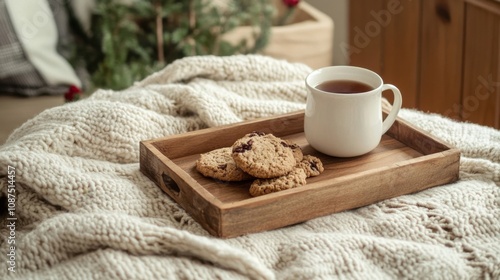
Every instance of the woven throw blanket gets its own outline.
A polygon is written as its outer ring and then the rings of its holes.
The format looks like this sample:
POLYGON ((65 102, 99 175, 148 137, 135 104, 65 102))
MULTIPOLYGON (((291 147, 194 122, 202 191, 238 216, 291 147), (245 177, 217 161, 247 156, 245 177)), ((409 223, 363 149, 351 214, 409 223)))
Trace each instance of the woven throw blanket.
POLYGON ((9 191, 15 190, 16 207, 2 211, 0 279, 301 279, 500 279, 500 131, 482 126, 456 122, 441 116, 403 109, 399 116, 461 149, 460 178, 458 182, 387 200, 361 208, 330 215, 280 229, 228 239, 213 238, 180 207, 139 171, 139 141, 304 109, 306 96, 304 78, 311 70, 306 66, 256 55, 227 57, 198 56, 181 59, 123 91, 98 90, 87 99, 46 110, 17 129, 0 148, 0 189, 5 202, 9 191))

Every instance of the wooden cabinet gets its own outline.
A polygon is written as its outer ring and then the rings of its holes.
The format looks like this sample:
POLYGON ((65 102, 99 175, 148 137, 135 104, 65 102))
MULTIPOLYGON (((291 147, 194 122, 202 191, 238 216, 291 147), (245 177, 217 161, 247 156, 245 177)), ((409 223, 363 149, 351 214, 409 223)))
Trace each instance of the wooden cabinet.
POLYGON ((404 107, 439 113, 458 120, 474 122, 500 129, 500 2, 489 0, 350 0, 349 43, 345 53, 349 55, 350 64, 369 68, 379 73, 387 83, 395 84, 402 90, 404 107))
MULTIPOLYGON (((490 11, 487 6, 468 4, 467 9, 465 31, 465 35, 467 39, 464 43, 464 47, 462 105, 461 115, 462 119, 499 128, 500 128, 500 3, 496 3, 495 11, 490 11)), ((483 1, 473 1, 474 3, 483 4, 483 1)))

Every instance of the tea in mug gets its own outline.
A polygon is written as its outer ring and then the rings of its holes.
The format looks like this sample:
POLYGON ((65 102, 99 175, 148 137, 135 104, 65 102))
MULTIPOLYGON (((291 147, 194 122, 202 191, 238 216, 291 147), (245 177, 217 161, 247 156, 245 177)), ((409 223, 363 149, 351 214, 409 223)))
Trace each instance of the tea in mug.
POLYGON ((350 94, 366 92, 373 90, 374 88, 364 83, 356 81, 350 80, 328 80, 316 86, 317 89, 328 92, 335 93, 346 94, 350 94))

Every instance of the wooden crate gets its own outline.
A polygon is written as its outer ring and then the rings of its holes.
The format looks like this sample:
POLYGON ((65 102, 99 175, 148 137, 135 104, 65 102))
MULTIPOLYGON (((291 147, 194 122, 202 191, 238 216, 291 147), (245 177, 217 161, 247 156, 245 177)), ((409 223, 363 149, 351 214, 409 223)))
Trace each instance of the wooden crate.
POLYGON ((153 140, 141 141, 140 146, 140 170, 158 185, 161 189, 181 206, 212 235, 225 238, 284 227, 318 217, 371 204, 386 199, 423 190, 435 186, 452 182, 458 180, 460 151, 399 118, 383 138, 377 149, 365 155, 351 158, 338 158, 325 155, 314 150, 307 142, 303 133, 304 111, 300 111, 275 117, 261 119, 225 126, 200 130, 153 140), (320 157, 326 169, 320 176, 308 178, 305 186, 252 198, 247 191, 252 181, 227 183, 207 178, 196 171, 195 163, 200 154, 218 148, 230 146, 239 138, 252 131, 262 131, 293 141, 301 146, 304 153, 320 157))
MULTIPOLYGON (((270 31, 271 35, 266 45, 260 53, 260 54, 286 60, 290 62, 296 62, 305 64, 314 69, 332 65, 333 59, 334 21, 327 15, 306 2, 301 2, 298 6, 295 14, 290 23, 280 26, 272 26, 270 31)), ((240 26, 222 35, 223 40, 236 44, 244 39, 251 45, 255 43, 253 38, 254 28, 250 26, 240 26)), ((282 2, 278 2, 279 6, 283 6, 282 2)))

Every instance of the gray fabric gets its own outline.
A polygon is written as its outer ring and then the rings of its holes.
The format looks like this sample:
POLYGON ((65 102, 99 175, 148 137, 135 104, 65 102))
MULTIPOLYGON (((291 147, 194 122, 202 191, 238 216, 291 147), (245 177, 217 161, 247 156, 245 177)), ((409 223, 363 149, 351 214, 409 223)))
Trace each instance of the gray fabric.
MULTIPOLYGON (((34 96, 44 94, 56 95, 65 93, 69 85, 48 85, 47 83, 26 56, 21 43, 16 33, 6 6, 5 0, 0 0, 0 93, 4 93, 28 96, 34 96)), ((65 11, 63 2, 51 0, 50 2, 58 28, 60 39, 63 35, 67 38, 68 34, 67 25, 67 16, 65 11)), ((61 52, 62 48, 60 46, 57 51, 61 52)))

